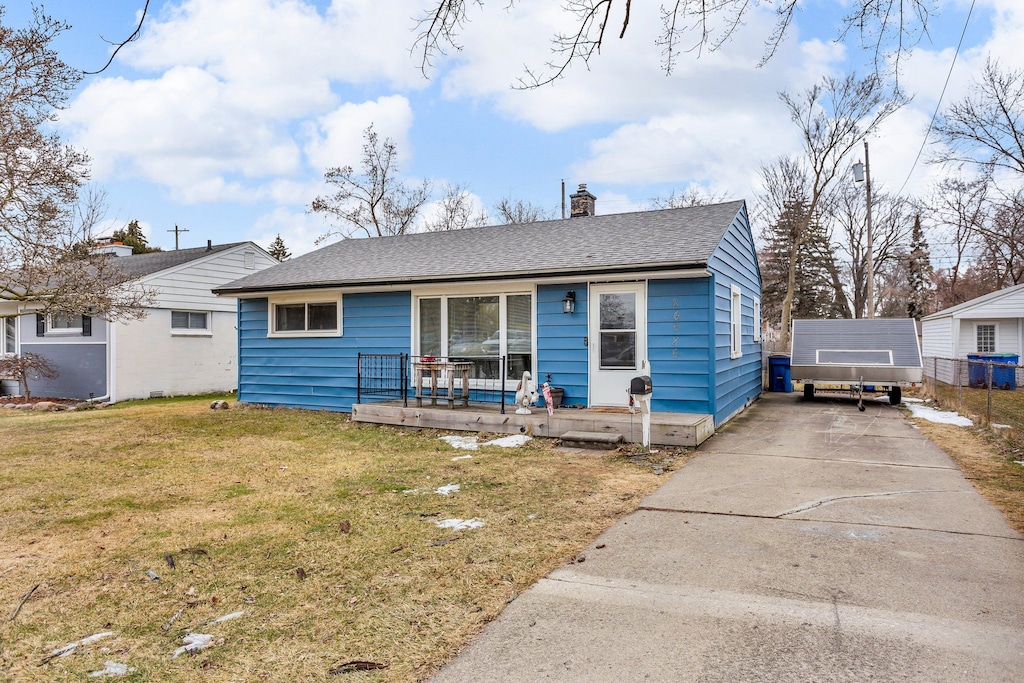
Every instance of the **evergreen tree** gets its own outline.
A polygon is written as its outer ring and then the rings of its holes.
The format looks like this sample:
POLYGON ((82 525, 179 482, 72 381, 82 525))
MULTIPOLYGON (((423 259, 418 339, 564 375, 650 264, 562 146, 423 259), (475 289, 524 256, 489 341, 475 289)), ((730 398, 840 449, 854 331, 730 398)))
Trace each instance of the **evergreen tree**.
POLYGON ((291 257, 291 255, 279 233, 271 243, 268 249, 269 254, 278 260, 283 262, 291 257))
POLYGON ((908 257, 908 272, 910 292, 907 303, 907 316, 918 320, 927 313, 933 270, 930 260, 929 248, 925 238, 919 215, 916 215, 911 236, 910 253, 908 257))
POLYGON ((150 247, 141 227, 136 219, 132 219, 123 229, 115 230, 112 234, 112 239, 132 248, 134 254, 141 254, 162 251, 159 247, 150 247))

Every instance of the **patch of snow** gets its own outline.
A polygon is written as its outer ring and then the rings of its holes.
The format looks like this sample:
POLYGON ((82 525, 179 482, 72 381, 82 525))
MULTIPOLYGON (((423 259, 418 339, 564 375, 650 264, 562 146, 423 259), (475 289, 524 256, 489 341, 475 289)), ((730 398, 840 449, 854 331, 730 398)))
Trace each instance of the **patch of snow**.
POLYGON ((70 654, 78 647, 79 643, 77 642, 70 643, 62 647, 54 649, 49 656, 52 657, 62 657, 66 656, 70 654))
POLYGON ((438 487, 435 491, 436 494, 447 496, 455 492, 459 492, 460 488, 460 484, 449 484, 444 486, 438 487))
POLYGON ((955 425, 956 426, 973 426, 973 422, 969 418, 962 416, 955 412, 941 411, 930 407, 917 405, 911 405, 907 406, 913 417, 927 420, 935 423, 955 425))
POLYGON ((925 401, 924 399, 914 398, 909 397, 905 397, 901 400, 906 403, 924 403, 925 401))
POLYGON ((1020 460, 1016 460, 1018 461, 1013 461, 1017 464, 1024 466, 1024 461, 1020 460))
POLYGON ((450 459, 453 461, 457 461, 467 459, 472 459, 473 455, 466 455, 462 456, 457 456, 450 459))
POLYGON ((82 646, 87 645, 104 638, 115 635, 113 631, 108 631, 95 634, 84 638, 79 641, 82 646))
POLYGON ((518 435, 512 435, 492 440, 485 443, 484 445, 491 446, 497 446, 505 448, 516 447, 520 447, 533 438, 527 435, 520 434, 518 435))
POLYGON ((454 518, 450 519, 440 520, 436 522, 437 526, 457 531, 462 530, 479 528, 484 526, 484 521, 478 518, 474 518, 467 520, 454 518))
POLYGON ((184 645, 176 649, 172 657, 175 658, 184 653, 193 653, 205 648, 210 645, 213 636, 208 634, 186 634, 183 638, 184 645))
POLYGON ((447 435, 440 438, 454 448, 469 450, 477 450, 479 445, 475 437, 471 437, 456 435, 447 435))
POLYGON ((223 616, 214 620, 209 624, 216 624, 224 622, 238 618, 244 615, 245 611, 238 611, 223 616))
POLYGON ((477 450, 481 445, 486 446, 496 446, 505 448, 520 447, 533 438, 531 436, 519 434, 499 438, 480 444, 475 437, 452 435, 439 437, 444 441, 455 448, 470 450, 477 450))
POLYGON ((991 423, 991 427, 998 429, 1013 429, 1012 425, 995 423, 991 423))
POLYGON ((135 671, 135 669, 128 667, 128 665, 112 661, 107 661, 105 664, 105 668, 101 670, 90 672, 87 677, 98 677, 108 675, 126 675, 127 673, 135 671))
POLYGON ((402 493, 405 494, 416 494, 420 491, 417 489, 410 489, 408 490, 403 490, 402 493))

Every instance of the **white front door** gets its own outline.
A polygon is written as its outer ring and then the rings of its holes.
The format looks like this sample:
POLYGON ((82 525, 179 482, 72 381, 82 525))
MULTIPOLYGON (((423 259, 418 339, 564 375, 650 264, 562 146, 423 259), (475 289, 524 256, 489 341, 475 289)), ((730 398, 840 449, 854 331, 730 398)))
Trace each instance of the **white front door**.
POLYGON ((639 375, 640 361, 646 359, 646 283, 630 283, 591 285, 589 295, 589 334, 590 402, 591 406, 627 406, 630 380, 639 375))

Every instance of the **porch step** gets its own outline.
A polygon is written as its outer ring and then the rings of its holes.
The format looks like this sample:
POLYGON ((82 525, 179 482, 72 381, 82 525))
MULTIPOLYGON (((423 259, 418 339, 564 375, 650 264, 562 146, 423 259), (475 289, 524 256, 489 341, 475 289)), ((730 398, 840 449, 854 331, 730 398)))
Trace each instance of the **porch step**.
POLYGON ((614 448, 619 444, 623 442, 623 435, 619 433, 593 432, 581 431, 570 431, 561 435, 560 439, 565 444, 579 447, 602 448, 609 449, 614 448))

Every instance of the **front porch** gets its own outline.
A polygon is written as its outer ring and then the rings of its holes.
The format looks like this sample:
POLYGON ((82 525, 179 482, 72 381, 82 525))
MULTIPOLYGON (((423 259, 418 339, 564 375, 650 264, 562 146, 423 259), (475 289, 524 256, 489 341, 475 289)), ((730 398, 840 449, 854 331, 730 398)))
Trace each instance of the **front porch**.
MULTIPOLYGON (((532 415, 517 415, 511 405, 503 415, 497 405, 472 403, 465 407, 456 401, 456 407, 439 406, 405 407, 401 400, 353 404, 351 414, 353 421, 419 428, 426 428, 509 434, 526 434, 547 438, 558 438, 570 431, 609 434, 621 434, 625 442, 639 443, 642 439, 641 415, 617 410, 558 408, 550 418, 545 408, 532 408, 532 415)), ((695 447, 714 434, 713 416, 706 414, 656 412, 651 414, 651 440, 654 445, 695 447)))

